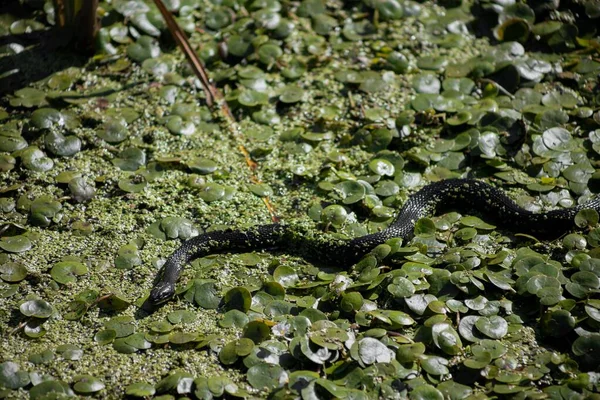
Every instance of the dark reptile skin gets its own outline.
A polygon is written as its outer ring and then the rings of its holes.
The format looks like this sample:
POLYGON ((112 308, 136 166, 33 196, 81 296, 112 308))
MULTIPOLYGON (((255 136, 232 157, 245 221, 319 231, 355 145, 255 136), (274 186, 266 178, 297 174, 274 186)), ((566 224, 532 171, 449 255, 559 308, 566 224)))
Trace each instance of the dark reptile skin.
POLYGON ((185 265, 191 260, 214 253, 230 251, 244 251, 271 248, 283 249, 310 259, 342 266, 350 266, 375 247, 392 238, 410 239, 416 221, 421 218, 452 209, 464 211, 477 211, 489 219, 515 232, 528 233, 546 237, 551 236, 557 237, 574 227, 574 217, 581 209, 592 209, 600 211, 600 197, 596 197, 588 203, 568 209, 562 209, 536 214, 521 208, 500 190, 488 184, 476 180, 466 179, 450 179, 427 185, 408 199, 392 224, 386 229, 376 233, 349 240, 338 240, 317 236, 310 238, 295 231, 293 227, 281 224, 274 224, 257 226, 245 231, 233 230, 209 232, 190 239, 169 256, 155 280, 148 302, 153 305, 160 304, 171 298, 175 292, 175 285, 185 265))

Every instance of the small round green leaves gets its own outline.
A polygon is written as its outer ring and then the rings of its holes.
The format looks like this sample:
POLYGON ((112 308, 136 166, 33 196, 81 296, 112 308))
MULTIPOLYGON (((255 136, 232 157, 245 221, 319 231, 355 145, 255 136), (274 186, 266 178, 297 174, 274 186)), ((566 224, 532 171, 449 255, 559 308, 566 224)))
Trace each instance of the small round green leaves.
POLYGON ((43 319, 47 318, 51 316, 54 310, 51 304, 43 300, 39 299, 37 300, 29 300, 22 303, 19 308, 22 314, 29 317, 33 317, 43 319))
POLYGON ((156 392, 154 386, 148 383, 144 382, 138 382, 128 385, 125 389, 125 393, 129 396, 136 397, 145 398, 153 396, 156 392))
POLYGON ((344 204, 352 204, 357 202, 361 200, 365 197, 366 191, 365 186, 360 183, 356 181, 345 181, 335 185, 334 189, 341 199, 344 204))
POLYGON ((262 389, 266 388, 272 390, 283 386, 288 381, 288 374, 281 366, 264 363, 260 363, 251 367, 247 373, 248 382, 256 389, 262 389))
POLYGON ((600 363, 600 334, 596 333, 582 336, 575 340, 572 345, 572 350, 575 355, 579 357, 585 368, 596 369, 600 363))
POLYGON ((22 235, 18 235, 14 236, 8 236, 0 238, 0 249, 4 249, 2 250, 13 253, 19 253, 27 251, 32 248, 32 243, 30 239, 26 236, 22 235))
POLYGON ((237 287, 231 289, 227 291, 224 297, 224 301, 226 306, 228 310, 235 309, 243 312, 247 312, 250 308, 252 297, 250 293, 247 288, 241 287, 237 287))
POLYGON ((179 217, 167 217, 154 223, 146 230, 154 236, 161 239, 174 239, 178 238, 186 240, 196 236, 200 233, 193 223, 193 222, 187 219, 179 217))
POLYGON ((6 282, 14 283, 22 281, 27 276, 28 272, 26 267, 22 264, 14 262, 9 262, 4 264, 0 265, 0 279, 6 282))
POLYGON ((489 317, 479 317, 475 323, 475 325, 480 332, 491 338, 496 339, 500 339, 506 335, 508 331, 508 325, 505 319, 499 316, 491 316, 489 317))
POLYGON ((85 264, 75 261, 63 261, 55 264, 52 269, 50 273, 53 279, 57 282, 63 284, 68 284, 76 282, 78 276, 86 274, 88 270, 85 264))
POLYGON ((30 383, 30 379, 29 374, 25 371, 20 371, 19 365, 11 361, 7 361, 0 364, 0 387, 3 387, 14 390, 26 386, 30 383))
POLYGON ((119 269, 131 269, 141 264, 142 262, 138 250, 137 244, 132 242, 126 245, 120 247, 117 257, 115 259, 115 267, 119 269))
POLYGON ((395 353, 377 339, 367 337, 360 340, 358 344, 358 355, 360 359, 364 364, 369 365, 375 363, 388 363, 395 358, 395 353))

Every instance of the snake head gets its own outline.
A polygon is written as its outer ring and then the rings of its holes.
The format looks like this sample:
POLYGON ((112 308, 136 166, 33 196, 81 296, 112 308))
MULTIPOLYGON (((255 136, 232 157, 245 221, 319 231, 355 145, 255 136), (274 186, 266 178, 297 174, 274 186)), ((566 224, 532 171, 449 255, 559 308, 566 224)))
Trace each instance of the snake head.
POLYGON ((152 304, 157 305, 163 303, 167 301, 174 296, 175 292, 175 284, 168 282, 159 282, 154 285, 151 291, 148 299, 152 304))

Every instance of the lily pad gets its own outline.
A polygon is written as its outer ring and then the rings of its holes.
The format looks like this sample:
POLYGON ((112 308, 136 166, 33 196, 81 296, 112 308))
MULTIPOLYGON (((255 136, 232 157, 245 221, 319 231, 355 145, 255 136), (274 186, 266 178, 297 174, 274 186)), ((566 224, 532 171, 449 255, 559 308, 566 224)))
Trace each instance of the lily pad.
POLYGON ((0 265, 0 278, 6 282, 12 282, 10 283, 18 282, 22 281, 27 276, 28 272, 26 267, 22 264, 14 262, 9 262, 4 264, 0 265))
POLYGON ((54 311, 54 310, 50 303, 40 299, 36 300, 29 300, 22 303, 19 308, 22 314, 26 316, 44 319, 50 317, 54 311))
POLYGON ((76 282, 78 276, 86 274, 88 270, 85 264, 80 262, 72 261, 62 261, 55 264, 52 269, 50 273, 53 279, 57 282, 63 284, 68 284, 76 282))
POLYGON ((21 235, 17 235, 15 236, 8 236, 0 238, 0 248, 8 252, 15 253, 19 253, 27 251, 31 249, 33 245, 31 241, 27 236, 21 235))

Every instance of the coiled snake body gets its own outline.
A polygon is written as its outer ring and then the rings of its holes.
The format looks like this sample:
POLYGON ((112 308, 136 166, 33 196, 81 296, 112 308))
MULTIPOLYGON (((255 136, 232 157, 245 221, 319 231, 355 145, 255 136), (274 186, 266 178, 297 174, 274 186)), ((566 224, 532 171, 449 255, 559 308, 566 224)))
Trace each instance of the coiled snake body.
POLYGON ((175 294, 175 285, 185 265, 191 260, 214 253, 229 251, 243 251, 270 248, 283 249, 296 254, 341 266, 347 266, 353 264, 375 247, 392 238, 409 238, 418 219, 449 209, 472 210, 480 213, 515 232, 527 233, 555 237, 575 227, 574 217, 581 209, 592 209, 600 211, 600 196, 582 205, 567 209, 554 210, 544 213, 534 213, 520 207, 500 190, 488 184, 473 179, 449 179, 427 185, 408 199, 391 225, 382 231, 348 240, 328 239, 324 237, 299 234, 293 227, 282 224, 261 225, 243 231, 230 229, 205 233, 188 240, 170 255, 156 277, 148 301, 152 306, 165 302, 175 294))

